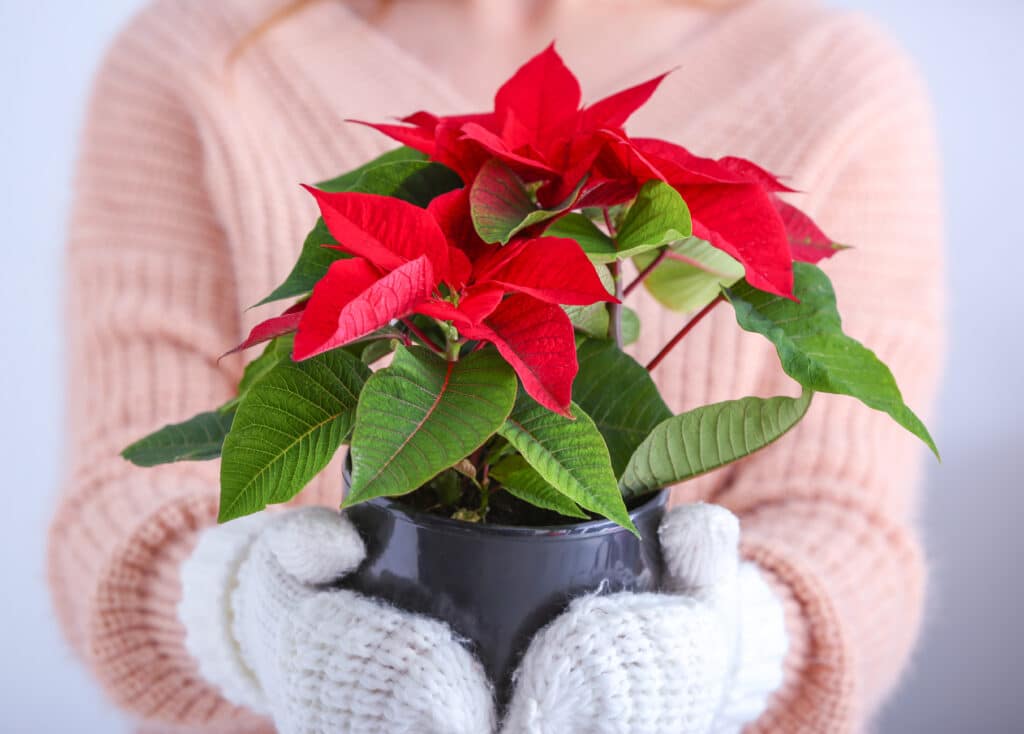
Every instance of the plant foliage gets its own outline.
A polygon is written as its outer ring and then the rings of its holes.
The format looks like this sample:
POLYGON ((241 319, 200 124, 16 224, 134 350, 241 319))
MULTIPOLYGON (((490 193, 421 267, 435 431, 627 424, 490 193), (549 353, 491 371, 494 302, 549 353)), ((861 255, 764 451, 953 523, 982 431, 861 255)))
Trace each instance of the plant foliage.
POLYGON ((245 370, 235 397, 219 408, 163 428, 125 448, 124 457, 141 466, 221 457, 221 521, 291 500, 348 443, 353 470, 344 505, 428 491, 437 511, 468 521, 486 521, 494 492, 504 492, 502 506, 532 505, 570 522, 599 515, 635 532, 627 507, 646 495, 746 457, 778 440, 804 416, 816 391, 848 395, 886 414, 936 451, 926 427, 904 402, 892 374, 873 352, 844 333, 830 281, 815 264, 843 250, 804 213, 781 197, 789 188, 750 160, 701 157, 670 141, 630 137, 625 122, 660 87, 661 75, 584 107, 577 79, 551 46, 524 65, 496 94, 493 111, 447 117, 417 111, 397 124, 370 125, 404 145, 334 179, 307 188, 321 211, 286 279, 259 304, 290 302, 256 326, 233 352, 270 342, 245 370), (723 300, 732 304, 739 326, 772 342, 783 370, 804 388, 800 397, 743 397, 673 415, 650 373, 674 345, 723 300), (671 312, 698 312, 645 368, 623 350, 641 332, 638 314, 621 302, 641 284, 671 312))

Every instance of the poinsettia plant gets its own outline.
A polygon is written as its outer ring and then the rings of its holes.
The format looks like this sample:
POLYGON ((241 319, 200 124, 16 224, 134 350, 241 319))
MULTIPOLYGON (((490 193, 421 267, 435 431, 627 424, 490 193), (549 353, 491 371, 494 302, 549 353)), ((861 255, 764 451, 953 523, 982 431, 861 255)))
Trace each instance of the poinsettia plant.
POLYGON ((579 84, 552 46, 524 65, 498 92, 492 112, 446 117, 419 111, 396 124, 371 125, 404 146, 309 190, 322 212, 289 276, 259 305, 291 300, 285 311, 258 324, 235 351, 267 343, 243 374, 236 397, 219 408, 162 429, 125 449, 124 456, 141 466, 221 457, 221 521, 289 500, 324 468, 341 445, 350 445, 351 478, 345 504, 400 495, 422 508, 468 521, 549 522, 600 515, 632 529, 627 505, 650 493, 737 460, 777 440, 804 416, 816 391, 849 395, 890 416, 936 451, 928 430, 905 404, 891 372, 870 350, 843 333, 831 283, 816 263, 842 250, 805 214, 778 196, 790 190, 769 172, 742 158, 707 159, 664 140, 629 137, 623 125, 658 89, 662 76, 583 107, 579 84), (782 369, 804 388, 800 397, 742 398, 672 415, 649 374, 694 326, 720 303, 733 307, 739 328, 762 335, 776 346, 782 369), (646 367, 622 350, 636 337, 640 321, 622 300, 641 285, 670 310, 696 314, 646 367), (639 273, 625 285, 622 265, 631 259, 639 273))

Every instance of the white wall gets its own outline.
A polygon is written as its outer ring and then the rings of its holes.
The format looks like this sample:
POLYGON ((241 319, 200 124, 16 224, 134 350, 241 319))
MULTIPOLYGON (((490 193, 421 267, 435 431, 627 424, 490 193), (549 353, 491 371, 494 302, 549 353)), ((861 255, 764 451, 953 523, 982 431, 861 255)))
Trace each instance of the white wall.
POLYGON ((45 585, 44 532, 53 508, 58 474, 62 379, 61 354, 61 250, 69 197, 69 179, 90 76, 112 33, 139 4, 139 0, 0 0, 0 224, 2 228, 0 308, 4 346, 0 364, 2 400, 0 443, 3 477, 0 524, 0 557, 3 567, 0 595, 0 730, 12 734, 77 731, 83 734, 125 732, 130 728, 109 706, 60 641, 45 585))
MULTIPOLYGON (((950 262, 952 348, 938 437, 946 461, 931 471, 923 512, 935 582, 925 640, 902 692, 889 707, 880 730, 884 734, 1024 731, 1024 705, 1016 664, 1024 655, 1024 636, 1015 625, 1023 611, 1019 561, 1024 555, 1024 538, 1017 521, 1024 514, 1022 418, 1024 379, 1019 300, 1024 274, 1018 255, 1024 239, 1020 176, 1024 168, 1019 128, 1024 109, 1020 78, 1024 65, 1018 34, 1024 26, 1024 3, 1014 0, 946 3, 917 0, 834 0, 835 4, 867 10, 887 24, 918 58, 933 86, 946 162, 950 262)), ((0 273, 4 353, 1 363, 4 420, 0 430, 6 512, 0 521, 0 556, 4 566, 0 625, 0 730, 11 732, 127 732, 127 725, 110 708, 60 644, 44 587, 43 532, 55 500, 60 410, 59 261, 75 139, 89 77, 108 38, 140 0, 0 0, 0 162, 2 169, 0 273)))

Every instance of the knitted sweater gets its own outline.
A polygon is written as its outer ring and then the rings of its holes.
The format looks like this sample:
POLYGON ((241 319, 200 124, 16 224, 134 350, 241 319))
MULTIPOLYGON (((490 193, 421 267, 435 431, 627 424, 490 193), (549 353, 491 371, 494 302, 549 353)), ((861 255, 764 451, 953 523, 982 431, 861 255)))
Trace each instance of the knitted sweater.
MULTIPOLYGON (((117 456, 121 448, 149 430, 216 405, 233 394, 243 358, 216 359, 267 312, 246 311, 286 275, 316 214, 310 198, 297 187, 350 169, 393 144, 345 118, 377 120, 423 108, 444 114, 486 108, 490 100, 459 93, 459 85, 337 2, 315 3, 287 17, 237 53, 239 40, 285 4, 285 0, 159 0, 144 10, 117 39, 98 76, 85 130, 67 253, 69 393, 66 486, 51 529, 49 573, 57 613, 67 638, 113 700, 158 731, 259 731, 265 722, 228 704, 203 681, 185 648, 175 609, 180 593, 179 568, 200 529, 214 522, 219 491, 216 462, 137 469, 117 456)), ((943 298, 939 186, 929 107, 916 71, 877 28, 860 17, 825 10, 811 0, 753 0, 726 11, 697 11, 666 3, 652 34, 658 43, 607 43, 560 36, 562 51, 581 76, 589 100, 673 66, 681 67, 629 126, 632 133, 673 139, 704 155, 740 154, 784 176, 805 193, 794 198, 835 238, 856 247, 823 264, 835 282, 847 332, 871 345, 893 369, 911 407, 929 414, 942 346, 943 298)), ((850 398, 820 395, 800 426, 768 450, 676 489, 675 499, 723 503, 741 518, 745 555, 762 566, 786 603, 791 642, 785 685, 752 732, 787 734, 859 731, 896 680, 916 637, 925 573, 912 519, 921 452, 914 438, 850 398)), ((743 395, 794 392, 767 341, 739 330, 728 308, 720 308, 694 331, 654 373, 670 405, 678 410, 743 395)), ((682 319, 641 294, 632 299, 644 322, 636 354, 647 359, 680 327, 682 319)), ((336 505, 340 499, 340 472, 332 465, 301 495, 300 502, 336 505)), ((493 88, 513 69, 482 57, 472 69, 493 88)))

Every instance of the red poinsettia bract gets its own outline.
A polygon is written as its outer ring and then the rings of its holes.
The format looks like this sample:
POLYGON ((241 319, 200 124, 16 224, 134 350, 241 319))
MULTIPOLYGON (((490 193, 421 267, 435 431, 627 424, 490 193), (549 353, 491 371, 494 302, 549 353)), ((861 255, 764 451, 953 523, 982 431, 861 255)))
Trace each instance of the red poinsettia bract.
POLYGON ((601 301, 613 301, 578 243, 570 239, 551 238, 514 240, 504 247, 481 242, 473 232, 464 189, 439 197, 425 210, 394 198, 358 193, 329 193, 309 188, 317 201, 326 226, 350 258, 336 261, 314 288, 310 299, 256 326, 241 348, 296 330, 293 358, 301 361, 366 336, 396 320, 417 314, 452 322, 464 338, 493 344, 515 369, 528 393, 548 409, 568 415, 572 383, 577 371, 573 327, 561 305, 588 305, 601 301))
POLYGON ((733 157, 716 160, 696 156, 680 146, 658 140, 629 138, 623 127, 632 114, 649 100, 663 79, 663 75, 582 108, 580 85, 552 45, 526 63, 497 91, 492 112, 444 117, 421 111, 402 119, 403 125, 373 124, 374 128, 456 170, 469 187, 485 162, 497 158, 528 182, 540 182, 537 197, 543 207, 610 206, 629 201, 648 180, 663 180, 676 188, 690 207, 696 235, 709 241, 744 264, 748 280, 755 288, 792 298, 792 260, 816 261, 836 250, 807 216, 776 196, 790 189, 752 162, 733 157))
MULTIPOLYGON (((651 97, 665 75, 660 76, 602 100, 586 108, 581 108, 581 89, 577 77, 566 67, 553 44, 524 65, 496 93, 493 112, 445 117, 421 111, 402 119, 403 125, 364 123, 454 169, 469 185, 486 161, 497 158, 528 182, 541 181, 546 185, 537 193, 543 204, 554 205, 561 202, 575 190, 607 143, 605 130, 624 134, 622 127, 631 115, 651 97)), ((599 188, 601 180, 588 181, 587 190, 599 188)))

